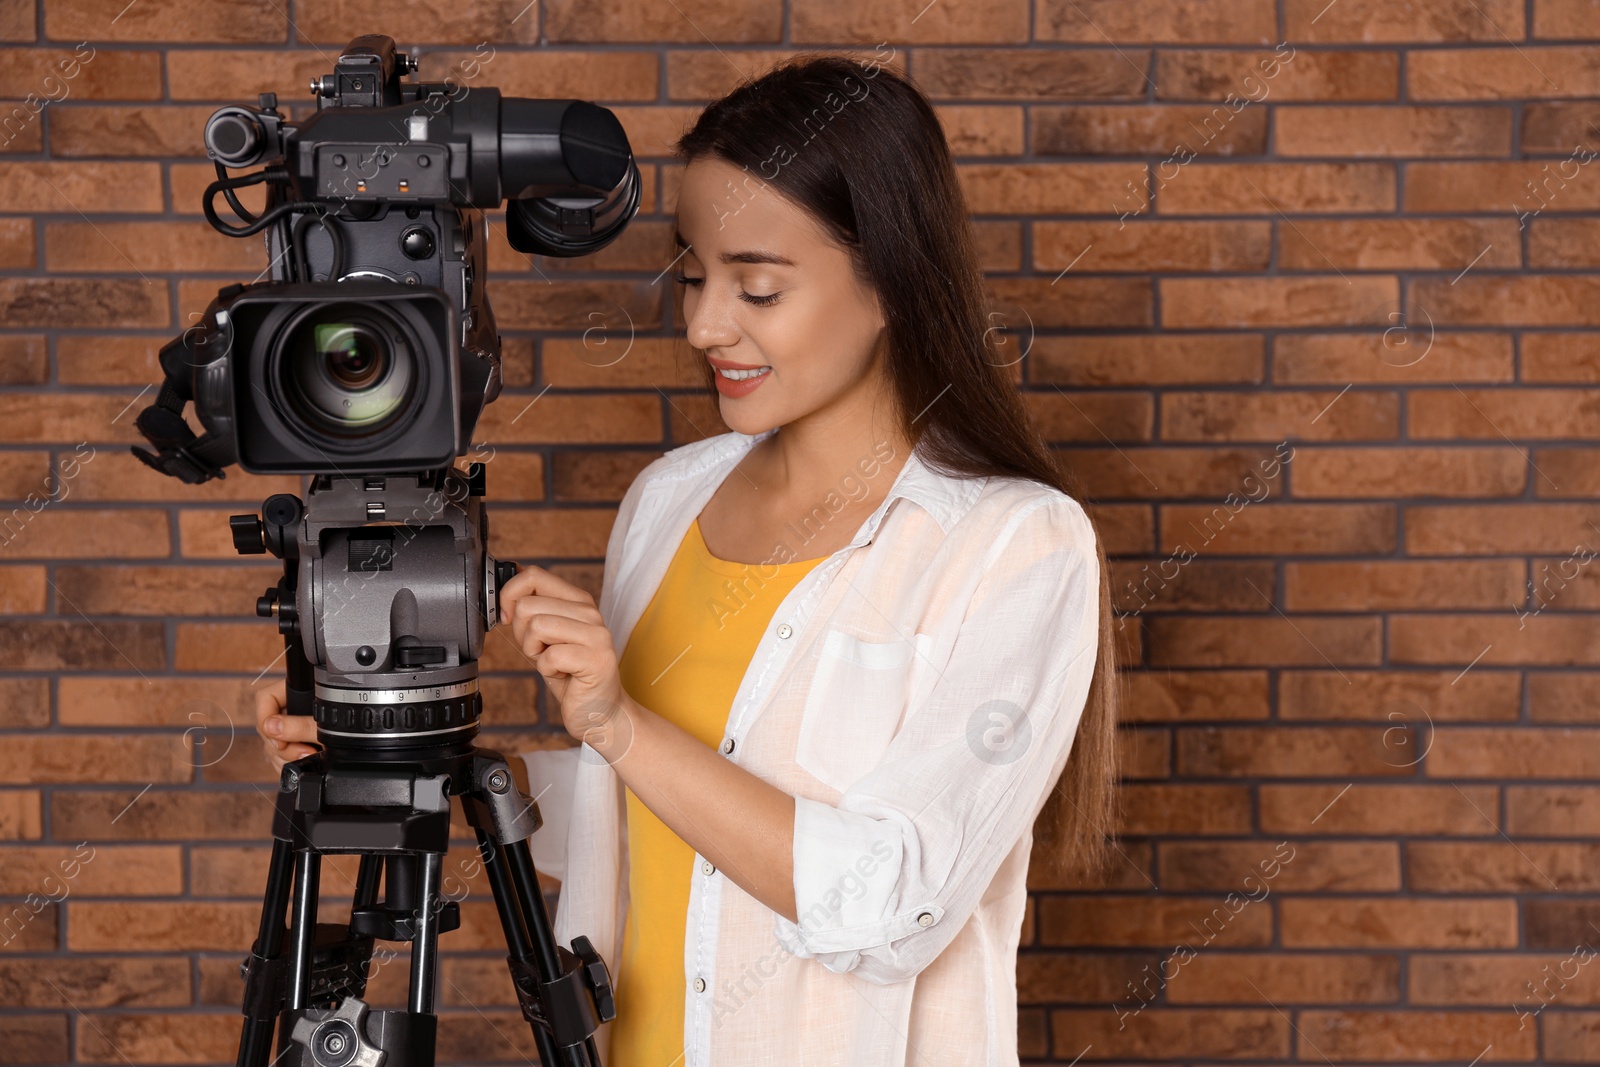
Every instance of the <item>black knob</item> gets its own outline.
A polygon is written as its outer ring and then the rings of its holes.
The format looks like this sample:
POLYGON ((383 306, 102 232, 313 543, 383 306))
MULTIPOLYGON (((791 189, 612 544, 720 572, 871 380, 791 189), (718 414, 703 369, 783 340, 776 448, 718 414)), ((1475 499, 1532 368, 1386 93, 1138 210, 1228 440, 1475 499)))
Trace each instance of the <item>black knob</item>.
POLYGON ((251 514, 230 516, 229 522, 236 551, 241 554, 264 554, 266 550, 263 524, 259 516, 251 514))
POLYGON ((405 255, 414 260, 427 260, 433 256, 436 246, 432 233, 425 228, 419 226, 408 229, 403 234, 401 240, 401 246, 405 255))
POLYGON ((514 561, 497 561, 495 565, 496 585, 497 589, 503 588, 519 571, 519 565, 514 561))

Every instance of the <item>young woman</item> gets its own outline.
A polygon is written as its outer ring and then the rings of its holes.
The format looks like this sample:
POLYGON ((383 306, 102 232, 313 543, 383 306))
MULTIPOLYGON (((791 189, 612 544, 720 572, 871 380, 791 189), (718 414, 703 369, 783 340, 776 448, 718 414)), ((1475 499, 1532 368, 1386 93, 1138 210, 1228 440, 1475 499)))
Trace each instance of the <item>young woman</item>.
MULTIPOLYGON (((883 65, 815 54, 796 58, 711 104, 681 140, 674 255, 686 332, 731 431, 671 450, 645 467, 626 492, 608 543, 600 602, 540 567, 525 567, 501 592, 502 619, 544 680, 576 748, 522 754, 547 824, 531 841, 539 869, 564 879, 554 926, 560 944, 588 934, 611 967, 619 1016, 596 1035, 607 1067, 787 1063, 872 1065, 1017 1063, 1015 961, 1034 846, 1056 879, 1095 873, 1107 858, 1115 813, 1115 683, 1105 556, 1089 520, 1027 418, 990 325, 964 203, 941 126, 923 95, 883 65)), ((310 752, 308 720, 265 738, 274 763, 310 752)))

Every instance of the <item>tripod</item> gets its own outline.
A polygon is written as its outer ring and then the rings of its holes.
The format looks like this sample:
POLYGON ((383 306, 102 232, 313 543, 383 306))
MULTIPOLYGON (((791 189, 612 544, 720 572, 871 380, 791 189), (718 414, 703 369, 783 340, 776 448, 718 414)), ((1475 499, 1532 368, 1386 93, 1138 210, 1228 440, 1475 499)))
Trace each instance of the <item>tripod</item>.
MULTIPOLYGON (((416 608, 447 557, 453 558, 458 610, 462 554, 489 581, 480 591, 468 583, 469 605, 481 595, 495 608, 494 586, 515 573, 516 564, 487 558, 482 464, 473 464, 465 480, 455 468, 419 476, 414 487, 401 478, 315 476, 307 506, 288 493, 268 498, 259 514, 229 517, 240 553, 272 551, 284 559, 284 576, 257 604, 258 615, 277 617, 286 642, 288 712, 315 714, 323 750, 284 766, 274 815, 272 853, 257 939, 241 966, 245 987, 238 1067, 433 1067, 437 1033, 438 936, 460 927, 459 905, 439 894, 454 798, 459 798, 477 839, 508 949, 507 960, 523 1017, 531 1024, 543 1066, 599 1067, 593 1032, 616 1015, 608 970, 587 937, 575 937, 570 951, 554 943, 527 840, 542 824, 536 803, 522 795, 502 754, 473 746, 482 707, 475 660, 423 643, 431 629, 416 608), (393 628, 392 671, 441 663, 445 677, 434 685, 419 671, 416 684, 385 689, 349 689, 314 671, 299 624, 307 604, 316 610, 314 648, 321 648, 333 572, 346 576, 357 562, 373 577, 355 600, 385 607, 393 628), (453 550, 398 554, 392 537, 339 519, 374 515, 367 494, 384 492, 389 503, 429 489, 465 489, 441 521, 453 550), (363 1002, 374 940, 413 942, 407 1010, 379 1010, 363 1002), (317 922, 321 856, 326 853, 360 855, 349 926, 317 922)), ((353 650, 356 662, 377 663, 376 649, 365 644, 353 650)), ((439 627, 460 626, 459 614, 439 627)))

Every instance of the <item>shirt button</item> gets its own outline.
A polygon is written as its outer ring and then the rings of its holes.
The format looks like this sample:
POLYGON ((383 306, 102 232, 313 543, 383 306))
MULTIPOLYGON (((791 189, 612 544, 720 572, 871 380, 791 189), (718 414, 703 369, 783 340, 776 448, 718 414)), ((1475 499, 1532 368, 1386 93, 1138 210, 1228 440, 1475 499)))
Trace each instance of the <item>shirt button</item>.
POLYGON ((697 977, 694 981, 694 987, 696 992, 704 992, 706 985, 705 980, 701 977, 697 977))
POLYGON ((781 639, 786 639, 790 637, 793 632, 792 628, 789 624, 785 623, 779 625, 776 630, 777 636, 781 639))
POLYGON ((726 754, 730 754, 734 751, 735 745, 735 741, 732 737, 724 739, 722 746, 722 751, 726 754))
POLYGON ((708 859, 702 862, 702 870, 704 874, 709 876, 715 872, 716 868, 708 859))
POLYGON ((930 912, 923 912, 918 915, 916 920, 920 926, 925 927, 931 926, 935 920, 930 912))

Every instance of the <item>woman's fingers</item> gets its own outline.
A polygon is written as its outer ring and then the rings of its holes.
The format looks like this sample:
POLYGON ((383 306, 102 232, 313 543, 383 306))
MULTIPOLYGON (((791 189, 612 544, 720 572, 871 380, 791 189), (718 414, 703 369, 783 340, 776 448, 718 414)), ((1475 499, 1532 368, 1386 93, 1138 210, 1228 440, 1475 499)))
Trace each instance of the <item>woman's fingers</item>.
POLYGON ((284 712, 287 697, 286 682, 257 691, 255 707, 258 733, 262 737, 265 756, 280 773, 284 764, 320 750, 316 744, 316 722, 309 715, 289 715, 284 712))

